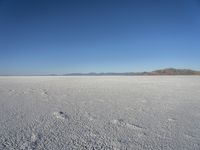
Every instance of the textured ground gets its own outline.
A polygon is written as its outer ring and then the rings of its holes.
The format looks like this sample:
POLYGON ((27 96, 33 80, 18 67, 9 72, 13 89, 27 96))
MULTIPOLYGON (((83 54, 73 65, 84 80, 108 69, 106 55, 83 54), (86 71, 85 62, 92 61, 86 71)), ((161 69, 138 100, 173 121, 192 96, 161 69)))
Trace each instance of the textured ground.
POLYGON ((168 150, 172 149, 177 150, 200 150, 200 77, 190 76, 160 76, 146 77, 138 76, 136 77, 0 77, 0 150, 7 150, 19 149, 26 150, 39 150, 46 149, 50 150, 83 149, 104 149, 123 150, 127 149, 134 150, 168 150))

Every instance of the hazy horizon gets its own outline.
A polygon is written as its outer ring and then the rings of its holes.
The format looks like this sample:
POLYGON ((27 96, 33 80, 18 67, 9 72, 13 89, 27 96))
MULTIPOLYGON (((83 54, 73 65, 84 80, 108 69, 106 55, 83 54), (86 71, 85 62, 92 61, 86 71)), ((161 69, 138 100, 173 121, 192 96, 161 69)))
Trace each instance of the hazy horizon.
MULTIPOLYGON (((125 76, 144 75, 151 75, 146 73, 151 73, 155 71, 155 72, 157 71, 171 69, 179 70, 184 71, 182 70, 190 71, 188 70, 193 71, 200 72, 200 70, 195 70, 187 68, 175 68, 169 67, 167 68, 160 68, 153 70, 147 71, 143 70, 145 71, 137 71, 121 72, 73 72, 58 74, 54 73, 40 74, 35 73, 31 74, 0 74, 0 76, 80 76, 78 75, 83 76, 88 76, 86 75, 96 76, 108 76, 106 75, 111 76, 109 75, 118 76, 122 76, 120 75, 125 76), (145 73, 147 74, 144 74, 145 73)), ((188 73, 188 74, 184 74, 186 75, 193 75, 195 74, 188 73)), ((183 74, 185 73, 180 74, 180 72, 178 75, 185 75, 183 74)), ((178 74, 175 74, 173 75, 177 75, 178 74)), ((165 75, 167 75, 166 73, 165 75)), ((196 73, 195 75, 197 75, 196 73)))

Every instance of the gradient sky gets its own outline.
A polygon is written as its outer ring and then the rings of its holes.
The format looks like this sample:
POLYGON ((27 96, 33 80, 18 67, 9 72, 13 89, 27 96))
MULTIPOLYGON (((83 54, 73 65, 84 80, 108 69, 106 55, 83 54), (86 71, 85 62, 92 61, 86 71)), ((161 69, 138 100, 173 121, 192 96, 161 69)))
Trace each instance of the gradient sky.
POLYGON ((161 68, 170 67, 195 69, 200 70, 200 0, 62 0, 0 0, 0 74, 45 74, 54 73, 59 74, 75 72, 115 72, 148 71, 161 68))

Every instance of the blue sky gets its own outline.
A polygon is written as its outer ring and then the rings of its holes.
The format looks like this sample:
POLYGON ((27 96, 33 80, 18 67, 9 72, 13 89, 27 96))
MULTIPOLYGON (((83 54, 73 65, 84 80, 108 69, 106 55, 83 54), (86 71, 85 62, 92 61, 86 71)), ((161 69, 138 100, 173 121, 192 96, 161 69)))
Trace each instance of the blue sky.
POLYGON ((120 72, 143 71, 148 71, 156 69, 169 67, 184 68, 188 68, 200 70, 200 0, 61 0, 0 0, 0 74, 45 74, 54 73, 59 74, 75 72, 120 72))

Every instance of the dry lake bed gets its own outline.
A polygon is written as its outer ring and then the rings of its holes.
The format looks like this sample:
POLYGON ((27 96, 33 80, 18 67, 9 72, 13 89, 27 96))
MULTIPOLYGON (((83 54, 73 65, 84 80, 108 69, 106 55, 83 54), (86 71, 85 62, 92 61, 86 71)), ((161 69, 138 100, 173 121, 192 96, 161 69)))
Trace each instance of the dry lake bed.
POLYGON ((102 149, 109 150, 191 150, 200 150, 200 76, 108 76, 100 77, 96 76, 72 77, 66 77, 62 76, 50 77, 42 76, 44 77, 0 77, 0 150, 74 150, 80 150, 85 149, 98 150, 102 149))

